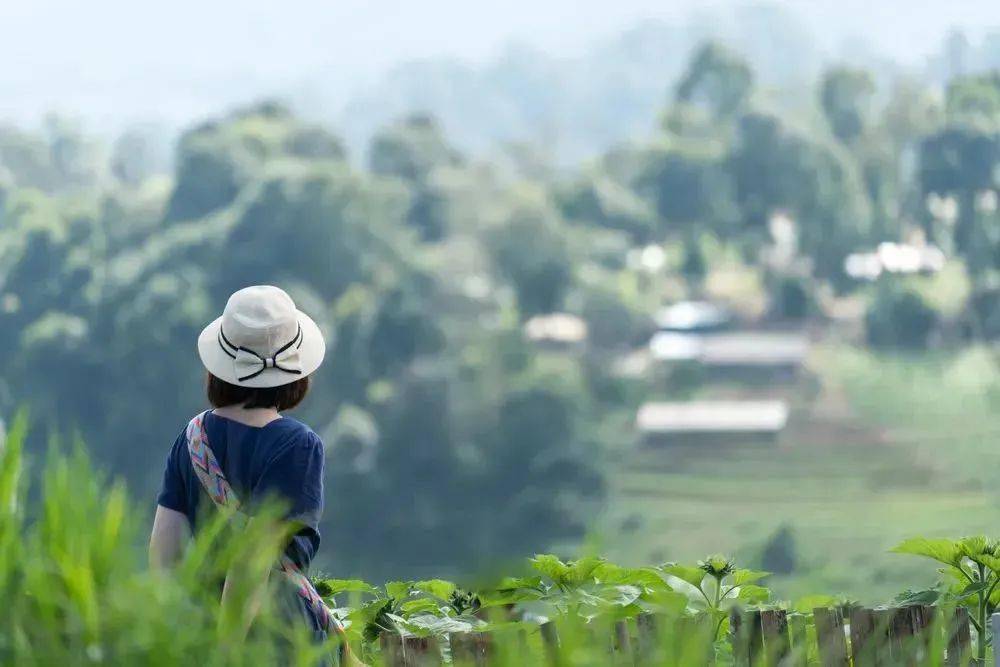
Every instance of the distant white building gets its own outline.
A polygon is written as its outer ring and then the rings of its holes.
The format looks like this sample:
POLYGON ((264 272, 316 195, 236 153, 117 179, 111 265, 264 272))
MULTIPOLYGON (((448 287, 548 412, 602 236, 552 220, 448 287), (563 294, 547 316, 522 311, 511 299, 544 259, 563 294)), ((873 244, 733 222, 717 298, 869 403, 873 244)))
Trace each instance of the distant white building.
POLYGON ((686 402, 653 402, 642 405, 637 413, 636 426, 646 444, 653 445, 686 446, 708 446, 730 444, 774 443, 787 424, 790 410, 784 401, 690 401, 686 402))
POLYGON ((899 274, 936 273, 943 269, 946 259, 944 254, 937 246, 894 243, 886 242, 879 245, 875 252, 850 254, 845 258, 844 267, 845 271, 850 277, 860 280, 874 280, 884 273, 899 274))
POLYGON ((577 316, 565 313, 553 313, 531 317, 524 325, 524 332, 526 337, 533 342, 561 346, 573 346, 580 345, 586 342, 588 338, 588 327, 586 322, 577 316))
POLYGON ((649 345, 651 355, 655 360, 667 362, 691 361, 699 363, 711 374, 726 377, 745 376, 749 378, 769 379, 794 378, 807 359, 811 344, 806 334, 760 331, 748 331, 702 334, 684 334, 660 331, 653 336, 649 345))
POLYGON ((732 324, 733 318, 731 311, 724 306, 706 301, 685 301, 674 304, 663 309, 655 316, 656 326, 662 331, 688 333, 715 331, 727 328, 732 324))

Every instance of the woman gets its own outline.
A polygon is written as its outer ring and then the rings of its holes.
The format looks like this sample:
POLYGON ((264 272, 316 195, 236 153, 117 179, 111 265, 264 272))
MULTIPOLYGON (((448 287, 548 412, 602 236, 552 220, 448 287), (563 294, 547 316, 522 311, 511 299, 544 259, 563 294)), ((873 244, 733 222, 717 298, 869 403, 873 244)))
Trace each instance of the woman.
MULTIPOLYGON (((179 560, 190 534, 196 530, 200 504, 208 502, 240 511, 268 498, 278 498, 289 507, 286 526, 275 527, 292 535, 275 571, 290 582, 286 601, 321 641, 331 632, 343 632, 305 576, 320 544, 319 521, 323 507, 324 446, 319 437, 307 426, 280 413, 298 406, 309 390, 309 377, 321 364, 325 350, 324 338, 313 320, 297 309, 288 294, 274 286, 252 286, 232 294, 221 317, 209 324, 198 338, 198 352, 208 373, 207 396, 213 409, 195 417, 177 439, 168 456, 150 541, 150 560, 153 567, 169 568, 179 560)), ((228 574, 222 592, 223 616, 234 598, 233 573, 228 574)), ((251 623, 254 612, 229 611, 251 623)), ((263 589, 267 580, 250 583, 255 590, 263 589)))

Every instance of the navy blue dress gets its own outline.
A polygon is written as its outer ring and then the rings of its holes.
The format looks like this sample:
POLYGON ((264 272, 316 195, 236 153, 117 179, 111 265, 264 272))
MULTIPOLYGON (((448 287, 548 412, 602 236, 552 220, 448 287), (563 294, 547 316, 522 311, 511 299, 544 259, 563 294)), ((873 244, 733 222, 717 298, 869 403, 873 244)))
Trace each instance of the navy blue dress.
MULTIPOLYGON (((209 412, 203 421, 208 442, 226 478, 243 505, 251 514, 254 503, 277 497, 290 506, 288 517, 303 526, 286 547, 286 554, 306 573, 320 546, 319 522, 323 507, 324 448, 321 439, 307 426, 292 418, 282 417, 262 427, 249 426, 209 412)), ((193 469, 183 429, 168 454, 161 490, 157 501, 159 505, 185 514, 196 532, 199 512, 212 505, 193 469)), ((316 633, 323 630, 308 605, 296 597, 301 611, 316 633)))

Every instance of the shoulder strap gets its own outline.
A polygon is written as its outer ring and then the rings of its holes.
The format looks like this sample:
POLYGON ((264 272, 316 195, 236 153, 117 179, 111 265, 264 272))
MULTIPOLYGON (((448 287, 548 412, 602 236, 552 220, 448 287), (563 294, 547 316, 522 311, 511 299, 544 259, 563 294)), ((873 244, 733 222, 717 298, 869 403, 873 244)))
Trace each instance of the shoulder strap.
POLYGON ((189 423, 186 432, 187 445, 193 468, 204 488, 216 506, 236 512, 241 511, 241 505, 239 500, 222 471, 214 454, 208 442, 204 427, 204 419, 208 411, 194 417, 189 423))
MULTIPOLYGON (((196 416, 190 421, 186 430, 187 447, 195 473, 215 505, 221 509, 242 514, 240 501, 227 480, 209 444, 203 424, 207 411, 196 416)), ((298 593, 313 610, 325 630, 343 634, 343 628, 322 599, 309 579, 288 555, 282 552, 279 563, 279 569, 294 585, 298 593)))

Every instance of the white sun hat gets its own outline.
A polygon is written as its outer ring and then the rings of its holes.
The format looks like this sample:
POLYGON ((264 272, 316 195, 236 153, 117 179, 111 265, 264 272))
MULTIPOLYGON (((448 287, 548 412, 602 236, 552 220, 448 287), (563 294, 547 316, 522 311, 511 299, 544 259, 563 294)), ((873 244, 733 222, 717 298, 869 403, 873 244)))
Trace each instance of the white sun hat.
POLYGON ((198 339, 198 350, 202 363, 211 374, 226 382, 239 386, 254 388, 276 387, 293 382, 309 375, 319 367, 325 354, 326 345, 318 326, 310 317, 297 309, 292 299, 286 292, 275 286, 263 285, 247 287, 236 292, 229 298, 222 315, 204 328, 198 339))

